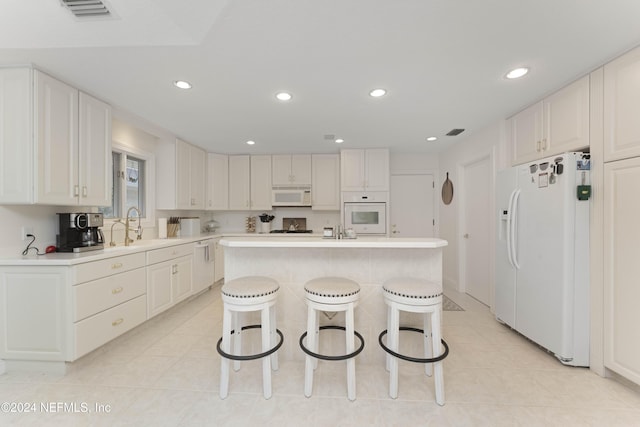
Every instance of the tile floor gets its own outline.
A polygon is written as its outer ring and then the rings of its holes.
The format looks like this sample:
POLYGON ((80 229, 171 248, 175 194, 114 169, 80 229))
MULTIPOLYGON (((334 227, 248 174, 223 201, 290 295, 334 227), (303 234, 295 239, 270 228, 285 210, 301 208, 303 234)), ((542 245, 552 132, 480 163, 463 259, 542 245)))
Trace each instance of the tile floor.
POLYGON ((357 401, 347 401, 344 362, 321 362, 316 373, 313 396, 308 399, 303 396, 303 362, 283 362, 273 377, 274 395, 270 400, 264 400, 261 393, 260 361, 246 363, 240 372, 231 374, 230 395, 225 401, 218 397, 219 357, 214 347, 221 331, 221 304, 218 287, 170 310, 74 363, 66 375, 11 372, 0 376, 0 397, 2 402, 36 402, 38 412, 21 414, 0 412, 0 425, 39 426, 199 426, 427 426, 537 426, 623 426, 640 425, 640 393, 610 379, 601 378, 586 369, 565 367, 536 346, 496 322, 486 308, 465 295, 447 292, 449 296, 467 311, 444 312, 444 336, 452 350, 445 362, 446 406, 440 407, 434 403, 432 379, 424 376, 419 365, 402 363, 400 367, 400 389, 398 400, 388 399, 388 376, 382 365, 357 364, 357 401), (67 412, 57 403, 75 406, 77 412, 67 412), (41 402, 58 411, 42 412, 41 402))

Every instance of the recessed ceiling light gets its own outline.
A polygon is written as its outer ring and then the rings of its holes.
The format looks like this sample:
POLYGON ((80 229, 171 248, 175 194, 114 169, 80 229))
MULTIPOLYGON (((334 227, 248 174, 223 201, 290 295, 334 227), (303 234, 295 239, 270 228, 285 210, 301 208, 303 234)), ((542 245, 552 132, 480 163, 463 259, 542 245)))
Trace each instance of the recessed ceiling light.
POLYGON ((288 101, 292 99, 292 95, 290 93, 286 92, 280 92, 276 94, 276 98, 281 101, 288 101))
POLYGON ((516 79, 522 77, 528 73, 529 72, 529 68, 523 67, 519 67, 521 68, 516 68, 508 72, 505 77, 508 79, 516 79))
POLYGON ((373 97, 381 97, 385 95, 386 94, 386 90, 385 89, 377 88, 378 89, 374 89, 369 92, 369 95, 373 97))
POLYGON ((192 88, 192 86, 189 82, 180 80, 176 80, 178 81, 174 81, 174 85, 177 87, 181 89, 188 89, 192 88))
POLYGON ((249 140, 245 142, 247 143, 245 144, 250 145, 255 145, 255 141, 251 140, 249 140))
POLYGON ((340 144, 344 142, 344 139, 340 138, 336 138, 338 139, 335 139, 335 143, 338 144, 340 144))
POLYGON ((427 137, 426 140, 429 141, 433 141, 437 140, 437 137, 433 136, 429 137, 427 137))

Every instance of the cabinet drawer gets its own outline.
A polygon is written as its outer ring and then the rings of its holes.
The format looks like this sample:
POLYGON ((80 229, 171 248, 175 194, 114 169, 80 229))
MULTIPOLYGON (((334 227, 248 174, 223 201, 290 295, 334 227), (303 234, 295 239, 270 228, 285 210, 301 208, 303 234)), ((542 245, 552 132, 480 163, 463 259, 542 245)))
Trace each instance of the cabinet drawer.
POLYGON ((75 322, 115 306, 136 297, 146 293, 146 271, 143 267, 127 272, 106 277, 93 281, 81 284, 73 287, 73 300, 74 314, 73 321, 75 322))
POLYGON ((74 325, 76 339, 74 360, 82 356, 135 327, 146 320, 146 295, 142 295, 134 299, 79 322, 74 325))
POLYGON ((140 253, 130 254, 77 265, 74 269, 75 271, 75 284, 82 283, 101 278, 124 272, 145 266, 145 255, 141 251, 140 253))
POLYGON ((192 255, 193 251, 193 244, 189 243, 191 244, 186 244, 174 246, 153 250, 147 252, 147 265, 154 264, 187 255, 192 255))

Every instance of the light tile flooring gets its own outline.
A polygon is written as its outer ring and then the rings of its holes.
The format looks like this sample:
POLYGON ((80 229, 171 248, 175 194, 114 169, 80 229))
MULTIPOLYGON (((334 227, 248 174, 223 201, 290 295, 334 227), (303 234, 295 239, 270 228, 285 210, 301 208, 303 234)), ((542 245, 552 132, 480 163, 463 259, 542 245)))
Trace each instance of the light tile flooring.
POLYGON ((444 336, 452 350, 445 362, 446 406, 440 407, 434 403, 432 379, 424 376, 420 365, 405 363, 400 364, 400 388, 398 400, 388 398, 388 376, 383 366, 357 364, 357 401, 346 400, 345 362, 321 362, 315 375, 314 394, 308 399, 303 396, 303 362, 283 362, 273 377, 274 396, 268 401, 262 397, 259 360, 245 364, 239 373, 231 373, 230 394, 226 400, 219 400, 218 385, 220 360, 214 346, 221 332, 221 304, 218 287, 161 315, 73 364, 69 373, 62 375, 11 372, 0 376, 0 401, 37 404, 37 413, 0 413, 0 425, 119 426, 270 426, 477 426, 558 425, 623 426, 640 425, 640 393, 610 379, 601 378, 586 369, 565 367, 536 346, 496 322, 486 308, 465 295, 447 292, 466 312, 444 312, 444 336), (43 412, 39 405, 44 402, 57 408, 56 404, 75 404, 78 412, 43 412), (96 412, 96 405, 108 406, 109 411, 96 412))

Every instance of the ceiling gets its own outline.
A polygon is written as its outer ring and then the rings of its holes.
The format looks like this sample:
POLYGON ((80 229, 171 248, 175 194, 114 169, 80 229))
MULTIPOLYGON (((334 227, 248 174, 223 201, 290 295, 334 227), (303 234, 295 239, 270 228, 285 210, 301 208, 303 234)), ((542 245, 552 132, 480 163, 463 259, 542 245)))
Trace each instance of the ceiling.
POLYGON ((335 152, 340 148, 389 147, 394 151, 435 153, 530 104, 640 43, 640 2, 636 0, 194 0, 104 0, 114 14, 112 19, 77 19, 57 0, 3 0, 0 6, 0 65, 30 64, 209 151, 224 153, 308 153, 335 152), (521 80, 507 81, 503 74, 517 66, 531 67, 531 72, 521 80), (175 79, 189 80, 194 88, 184 91, 172 86, 175 79), (293 99, 285 103, 274 99, 280 89, 293 93, 293 99), (379 86, 389 91, 383 98, 370 98, 369 91, 379 86), (453 128, 464 128, 466 132, 454 137, 444 135, 453 128), (346 140, 338 146, 327 135, 346 140), (431 135, 439 138, 434 143, 424 140, 431 135), (250 147, 244 142, 251 139, 257 143, 250 147))

